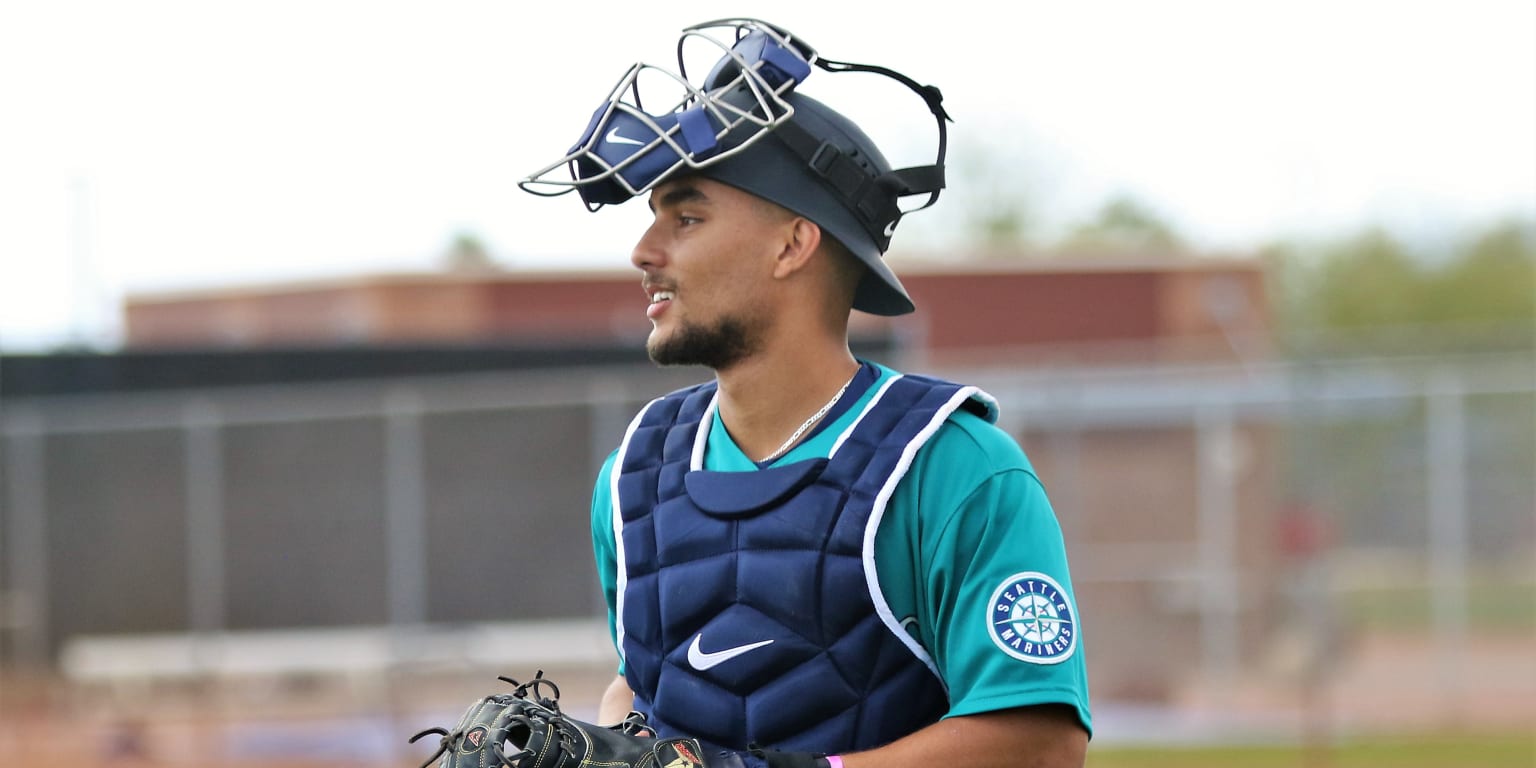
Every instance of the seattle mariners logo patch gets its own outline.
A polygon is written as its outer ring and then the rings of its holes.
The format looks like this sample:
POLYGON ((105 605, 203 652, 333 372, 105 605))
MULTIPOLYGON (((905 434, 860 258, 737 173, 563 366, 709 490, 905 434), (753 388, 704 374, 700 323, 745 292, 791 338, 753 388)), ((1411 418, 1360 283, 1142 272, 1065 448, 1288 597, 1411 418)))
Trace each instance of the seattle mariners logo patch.
POLYGON ((1012 657, 1035 664, 1055 664, 1070 658, 1077 646, 1077 631, 1076 614, 1069 595, 1050 577, 1040 572, 1023 572, 1005 579, 993 594, 989 609, 988 625, 989 635, 998 647, 1012 657))

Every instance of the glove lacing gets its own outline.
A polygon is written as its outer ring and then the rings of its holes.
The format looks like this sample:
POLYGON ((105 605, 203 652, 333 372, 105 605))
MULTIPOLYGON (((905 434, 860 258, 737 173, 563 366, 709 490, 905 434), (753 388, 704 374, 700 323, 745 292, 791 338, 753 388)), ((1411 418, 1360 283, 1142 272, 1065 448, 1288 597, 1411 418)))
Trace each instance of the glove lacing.
MULTIPOLYGON (((506 706, 517 700, 529 700, 529 692, 533 694, 533 701, 540 709, 532 711, 531 715, 515 714, 508 717, 508 721, 519 723, 530 732, 541 731, 550 725, 558 738, 556 748, 568 755, 576 748, 576 736, 570 730, 559 708, 560 691, 558 685, 544 676, 543 670, 537 670, 535 677, 523 684, 507 676, 497 676, 499 680, 516 686, 511 694, 498 694, 487 698, 499 705, 506 706), (553 696, 547 697, 539 693, 542 686, 550 688, 553 696)), ((436 750, 421 764, 420 768, 429 768, 439 757, 459 747, 470 727, 461 727, 453 731, 440 727, 431 727, 414 735, 407 741, 411 744, 428 735, 438 735, 442 737, 436 750)), ((533 751, 525 747, 512 755, 505 754, 501 748, 502 739, 495 739, 488 747, 501 766, 516 766, 522 758, 533 756, 533 751)), ((632 713, 621 725, 628 726, 638 713, 632 713)), ((644 724, 643 716, 639 723, 644 724)))

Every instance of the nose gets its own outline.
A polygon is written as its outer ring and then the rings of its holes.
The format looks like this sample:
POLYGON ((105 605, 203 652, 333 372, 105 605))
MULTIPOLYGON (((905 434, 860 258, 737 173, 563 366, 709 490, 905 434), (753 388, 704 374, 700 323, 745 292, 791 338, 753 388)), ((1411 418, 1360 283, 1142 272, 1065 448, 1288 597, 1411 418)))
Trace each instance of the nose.
POLYGON ((631 256, 631 262, 637 268, 644 271, 660 266, 665 260, 664 252, 660 246, 659 239, 655 233, 656 227, 653 225, 648 227, 634 246, 631 256))

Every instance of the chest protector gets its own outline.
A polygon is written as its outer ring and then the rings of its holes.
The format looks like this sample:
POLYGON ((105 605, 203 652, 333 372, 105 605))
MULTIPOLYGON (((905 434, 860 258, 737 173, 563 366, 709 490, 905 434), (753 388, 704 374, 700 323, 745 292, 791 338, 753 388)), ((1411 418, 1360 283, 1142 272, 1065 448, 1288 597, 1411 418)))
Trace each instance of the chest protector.
POLYGON ((851 429, 841 435, 830 456, 751 472, 703 471, 703 453, 717 400, 714 382, 673 393, 650 403, 631 425, 615 463, 613 495, 618 542, 618 633, 629 685, 636 694, 636 704, 661 736, 688 735, 735 750, 753 743, 787 750, 848 751, 877 747, 938 720, 947 711, 947 694, 930 655, 900 624, 881 594, 874 563, 874 535, 888 500, 919 448, 957 407, 971 407, 990 421, 996 418, 991 398, 978 390, 916 375, 887 379, 851 429))

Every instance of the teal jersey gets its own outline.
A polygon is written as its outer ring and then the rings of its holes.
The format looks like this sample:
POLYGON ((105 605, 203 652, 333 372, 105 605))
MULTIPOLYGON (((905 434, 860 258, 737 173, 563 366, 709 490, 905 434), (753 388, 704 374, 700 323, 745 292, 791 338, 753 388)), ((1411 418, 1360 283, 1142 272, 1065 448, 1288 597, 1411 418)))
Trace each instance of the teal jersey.
MULTIPOLYGON (((962 409, 953 413, 915 455, 910 470, 898 483, 876 531, 873 556, 877 581, 892 614, 920 645, 948 689, 951 717, 1045 703, 1073 706, 1085 728, 1092 732, 1086 672, 1076 607, 1061 530, 1042 485, 1015 439, 994 425, 962 409)), ((611 454, 598 476, 591 509, 594 550, 615 644, 617 558, 610 478, 615 457, 611 454)), ((779 464, 829 456, 838 438, 857 419, 894 371, 881 367, 879 380, 834 422, 775 461, 779 464)), ((704 468, 716 471, 758 471, 758 467, 734 442, 716 411, 705 448, 704 468)))

